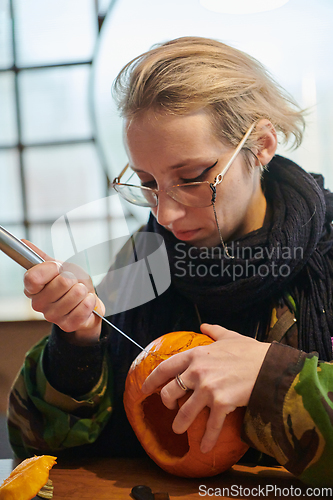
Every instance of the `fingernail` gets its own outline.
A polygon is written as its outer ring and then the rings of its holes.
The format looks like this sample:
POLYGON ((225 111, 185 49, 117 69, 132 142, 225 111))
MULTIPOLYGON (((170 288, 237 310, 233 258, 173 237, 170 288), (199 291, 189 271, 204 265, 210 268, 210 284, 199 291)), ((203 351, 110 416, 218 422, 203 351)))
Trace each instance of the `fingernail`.
POLYGON ((61 263, 56 261, 51 261, 55 263, 58 268, 58 272, 60 275, 63 271, 64 273, 63 267, 61 263))
POLYGON ((62 271, 58 273, 60 274, 60 275, 68 279, 75 280, 76 280, 76 278, 74 274, 68 271, 62 271))
POLYGON ((88 295, 92 297, 93 297, 95 304, 96 302, 96 294, 92 292, 89 292, 88 295))
POLYGON ((26 293, 27 291, 27 293, 32 295, 33 293, 33 291, 29 289, 29 287, 25 285, 25 288, 24 286, 26 293))
POLYGON ((208 444, 204 443, 202 443, 200 447, 201 454, 202 453, 204 454, 210 451, 210 446, 208 444))

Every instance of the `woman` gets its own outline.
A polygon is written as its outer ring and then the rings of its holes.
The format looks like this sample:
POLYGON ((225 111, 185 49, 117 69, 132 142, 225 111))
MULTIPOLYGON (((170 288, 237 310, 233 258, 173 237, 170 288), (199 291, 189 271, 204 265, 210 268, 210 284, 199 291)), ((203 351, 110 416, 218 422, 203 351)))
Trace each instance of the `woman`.
MULTIPOLYGON (((124 133, 129 165, 114 182, 115 190, 131 203, 151 207, 151 218, 139 234, 154 233, 163 237, 169 258, 172 284, 167 291, 145 305, 112 315, 112 320, 142 346, 170 330, 200 330, 217 340, 211 346, 193 349, 164 361, 146 381, 143 390, 148 392, 171 379, 161 392, 163 403, 171 409, 188 388, 194 392, 177 413, 173 426, 175 433, 184 432, 202 408, 207 405, 211 411, 200 449, 205 453, 214 446, 226 415, 238 406, 247 406, 242 438, 260 453, 268 454, 306 482, 328 485, 333 456, 332 403, 332 310, 333 242, 331 221, 333 213, 333 197, 315 179, 289 160, 275 155, 279 134, 285 142, 293 135, 296 146, 301 142, 304 123, 302 112, 268 75, 258 62, 241 52, 216 41, 199 38, 180 38, 157 47, 128 64, 116 79, 115 88, 119 107, 125 119, 124 133), (129 170, 140 178, 140 184, 124 180, 129 170)), ((91 284, 62 272, 60 266, 42 254, 47 261, 29 270, 25 276, 25 291, 35 309, 56 325, 51 336, 33 349, 11 394, 9 425, 13 447, 19 456, 38 451, 119 455, 138 453, 122 405, 122 397, 127 370, 139 351, 120 336, 106 331, 92 311, 95 307, 102 315, 114 295, 114 285, 107 279, 102 283, 97 297, 91 284)), ((134 293, 130 281, 121 284, 129 295, 134 293)), ((127 260, 126 246, 118 258, 123 265, 127 260)))

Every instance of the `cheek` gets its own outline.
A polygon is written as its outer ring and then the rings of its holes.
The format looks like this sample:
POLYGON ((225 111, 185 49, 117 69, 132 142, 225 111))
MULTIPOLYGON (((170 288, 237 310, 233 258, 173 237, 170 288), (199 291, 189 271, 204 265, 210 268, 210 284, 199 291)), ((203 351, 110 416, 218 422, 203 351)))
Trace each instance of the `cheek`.
POLYGON ((216 204, 226 209, 236 206, 241 206, 245 201, 245 204, 249 196, 250 190, 249 182, 251 182, 250 179, 245 179, 240 175, 235 175, 229 178, 224 180, 229 182, 221 185, 221 189, 217 191, 216 204))
MULTIPOLYGON (((245 201, 243 197, 247 194, 242 191, 240 184, 239 187, 235 181, 229 186, 223 186, 227 189, 221 189, 217 194, 215 206, 217 215, 221 223, 227 224, 233 223, 234 220, 238 218, 238 217, 242 211, 242 207, 245 201)), ((211 208, 211 217, 215 220, 214 215, 213 208, 211 208)))
POLYGON ((227 232, 235 230, 244 220, 247 216, 248 209, 251 202, 251 186, 244 182, 244 179, 234 179, 229 185, 225 185, 225 188, 216 201, 216 209, 219 221, 227 232))
POLYGON ((215 220, 213 206, 202 208, 196 210, 191 214, 192 220, 197 222, 199 226, 203 228, 210 229, 211 227, 215 227, 215 220))

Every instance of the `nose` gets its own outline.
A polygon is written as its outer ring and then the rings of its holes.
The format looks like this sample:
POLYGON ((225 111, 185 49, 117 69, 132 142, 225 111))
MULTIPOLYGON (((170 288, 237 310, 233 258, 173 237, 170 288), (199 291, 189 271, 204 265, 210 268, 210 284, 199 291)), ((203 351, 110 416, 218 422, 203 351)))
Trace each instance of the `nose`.
POLYGON ((186 207, 180 203, 174 200, 168 195, 165 193, 160 193, 158 199, 158 206, 154 210, 154 214, 159 224, 166 227, 169 226, 177 220, 185 216, 186 212, 186 207))

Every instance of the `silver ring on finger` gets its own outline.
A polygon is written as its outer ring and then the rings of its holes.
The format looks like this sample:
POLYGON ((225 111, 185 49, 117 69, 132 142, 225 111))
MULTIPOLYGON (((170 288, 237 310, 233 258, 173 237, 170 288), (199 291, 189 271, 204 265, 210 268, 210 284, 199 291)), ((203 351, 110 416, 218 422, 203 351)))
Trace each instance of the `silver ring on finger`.
POLYGON ((186 392, 188 392, 190 390, 183 381, 180 374, 176 374, 178 375, 175 378, 175 379, 179 387, 186 392))

